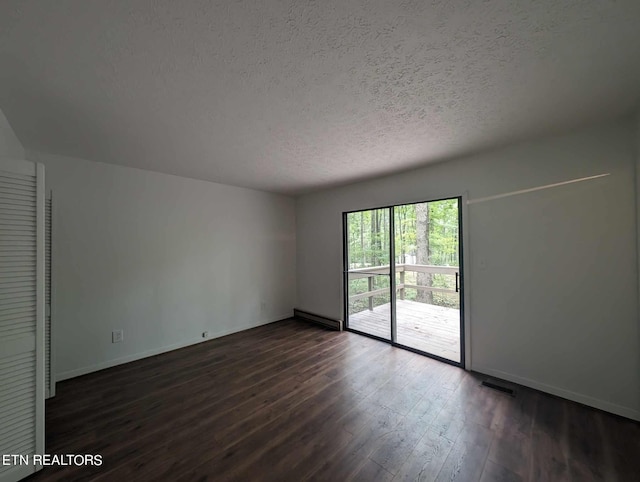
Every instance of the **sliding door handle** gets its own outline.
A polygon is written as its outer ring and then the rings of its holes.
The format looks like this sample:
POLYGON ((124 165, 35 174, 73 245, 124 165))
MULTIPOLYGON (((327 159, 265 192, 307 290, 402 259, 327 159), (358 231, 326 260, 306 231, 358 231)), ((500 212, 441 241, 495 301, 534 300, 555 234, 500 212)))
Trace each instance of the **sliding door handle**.
POLYGON ((459 272, 456 272, 455 275, 455 289, 456 293, 459 292, 459 272))

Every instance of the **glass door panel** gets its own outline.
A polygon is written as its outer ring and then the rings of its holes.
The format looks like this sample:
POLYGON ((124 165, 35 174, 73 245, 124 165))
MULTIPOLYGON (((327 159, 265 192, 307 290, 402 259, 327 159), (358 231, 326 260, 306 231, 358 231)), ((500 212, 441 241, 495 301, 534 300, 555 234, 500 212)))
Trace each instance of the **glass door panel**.
POLYGON ((461 332, 459 248, 460 234, 459 226, 460 210, 460 200, 456 198, 437 201, 396 206, 394 210, 395 262, 395 273, 397 295, 395 310, 398 344, 461 364, 461 332))
POLYGON ((385 208, 347 213, 345 217, 345 283, 347 287, 347 297, 346 322, 349 329, 391 341, 391 309, 390 224, 391 209, 385 208))

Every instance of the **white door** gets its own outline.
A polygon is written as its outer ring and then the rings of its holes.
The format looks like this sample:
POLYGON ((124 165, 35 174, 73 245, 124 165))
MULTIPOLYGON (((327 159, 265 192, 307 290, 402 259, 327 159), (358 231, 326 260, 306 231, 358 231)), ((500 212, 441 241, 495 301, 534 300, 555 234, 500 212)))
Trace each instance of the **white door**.
POLYGON ((44 340, 45 295, 44 288, 45 273, 44 252, 44 205, 44 166, 26 161, 0 160, 0 482, 17 481, 40 469, 41 465, 34 465, 33 454, 44 454, 44 340))
POLYGON ((45 205, 45 305, 45 398, 50 398, 55 396, 55 377, 53 373, 53 362, 54 358, 52 316, 52 250, 52 233, 53 227, 52 212, 53 210, 51 192, 49 192, 46 198, 45 205))

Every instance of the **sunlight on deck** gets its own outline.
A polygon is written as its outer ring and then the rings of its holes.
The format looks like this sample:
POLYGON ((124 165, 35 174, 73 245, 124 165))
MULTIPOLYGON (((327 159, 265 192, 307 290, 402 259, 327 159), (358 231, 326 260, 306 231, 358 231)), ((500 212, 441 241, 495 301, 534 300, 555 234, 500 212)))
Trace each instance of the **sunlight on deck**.
MULTIPOLYGON (((460 317, 459 310, 407 300, 397 300, 397 342, 410 347, 460 363, 460 317)), ((372 311, 366 310, 349 316, 349 328, 385 338, 390 339, 390 303, 376 307, 372 311)))

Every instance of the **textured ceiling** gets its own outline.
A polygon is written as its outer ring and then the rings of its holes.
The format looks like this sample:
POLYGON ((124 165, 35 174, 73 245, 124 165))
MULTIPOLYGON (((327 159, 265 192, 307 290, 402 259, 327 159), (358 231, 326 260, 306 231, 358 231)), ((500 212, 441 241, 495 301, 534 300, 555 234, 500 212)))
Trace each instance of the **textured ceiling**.
POLYGON ((251 0, 247 1, 175 0, 136 1, 128 0, 1 0, 0 5, 0 106, 25 148, 248 187, 293 194, 392 172, 527 138, 560 132, 591 122, 628 113, 640 100, 640 1, 636 0, 439 0, 372 1, 368 0, 251 0))

